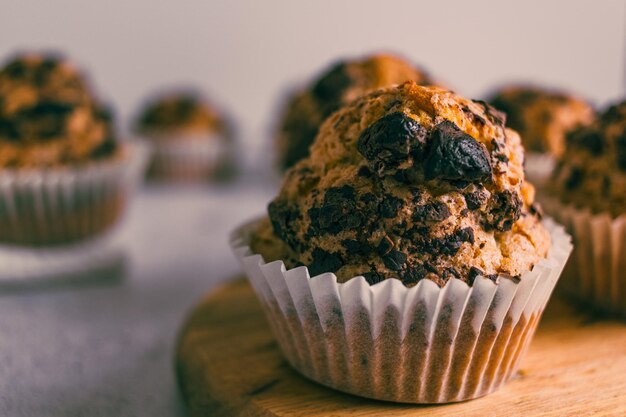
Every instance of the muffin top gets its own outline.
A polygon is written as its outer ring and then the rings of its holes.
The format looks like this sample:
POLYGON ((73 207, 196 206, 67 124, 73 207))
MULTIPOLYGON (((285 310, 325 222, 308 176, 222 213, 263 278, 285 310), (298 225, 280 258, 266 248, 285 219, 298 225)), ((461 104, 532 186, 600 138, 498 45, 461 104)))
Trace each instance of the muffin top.
POLYGON ((610 107, 603 113, 589 126, 581 127, 569 133, 567 137, 567 147, 565 152, 558 163, 549 185, 554 194, 558 196, 563 202, 584 208, 590 208, 594 213, 607 212, 615 216, 626 213, 626 101, 610 107))
POLYGON ((206 100, 201 97, 199 93, 192 91, 176 91, 159 95, 148 102, 138 118, 135 130, 149 137, 158 138, 175 138, 184 135, 215 133, 223 133, 226 129, 226 122, 218 110, 206 100))
POLYGON ((507 114, 507 125, 518 132, 521 136, 525 150, 530 151, 551 154, 558 157, 565 151, 565 134, 579 125, 590 124, 594 117, 594 111, 588 103, 575 96, 562 92, 527 86, 512 86, 501 89, 489 100, 492 105, 507 114))
POLYGON ((0 69, 0 167, 11 168, 47 167, 81 163, 110 156, 115 153, 118 147, 113 134, 112 114, 108 109, 96 101, 84 77, 68 61, 53 55, 26 54, 15 57, 0 69))
POLYGON ((302 91, 298 91, 288 99, 278 127, 277 142, 280 168, 287 169, 309 154, 309 149, 323 121, 341 106, 371 90, 412 80, 422 85, 432 84, 431 80, 424 70, 397 56, 378 54, 361 59, 345 60, 338 62, 318 77, 312 84, 302 91))
POLYGON ((546 255, 551 240, 539 220, 540 211, 534 200, 534 188, 524 181, 523 150, 517 133, 505 127, 505 116, 482 101, 466 100, 449 91, 433 87, 422 87, 413 81, 398 86, 385 88, 361 97, 333 114, 324 122, 307 158, 303 159, 287 172, 280 194, 269 204, 269 222, 262 223, 252 241, 252 248, 269 258, 284 259, 289 267, 307 265, 312 275, 333 271, 341 282, 361 274, 372 284, 388 278, 398 278, 407 286, 415 285, 420 279, 428 278, 441 285, 454 276, 470 283, 479 275, 495 279, 501 276, 518 277, 546 255), (269 255, 263 249, 273 247, 269 255))

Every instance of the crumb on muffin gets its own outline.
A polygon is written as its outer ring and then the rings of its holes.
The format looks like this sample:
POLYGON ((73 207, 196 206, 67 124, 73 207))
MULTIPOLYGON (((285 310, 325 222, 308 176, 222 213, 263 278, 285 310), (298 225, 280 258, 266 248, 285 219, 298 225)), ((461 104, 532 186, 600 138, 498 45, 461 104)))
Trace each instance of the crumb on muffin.
POLYGON ((534 187, 525 182, 523 168, 524 153, 518 133, 505 127, 505 115, 484 102, 466 100, 449 91, 434 87, 422 87, 413 81, 398 86, 381 89, 361 97, 334 113, 324 122, 307 158, 303 159, 287 172, 280 193, 269 205, 269 220, 261 224, 251 243, 253 250, 266 256, 266 260, 283 259, 289 268, 306 264, 312 275, 333 271, 341 282, 361 274, 372 284, 388 278, 398 278, 408 287, 427 277, 442 286, 451 278, 459 278, 471 284, 477 276, 518 278, 546 256, 551 240, 540 221, 540 209, 534 201, 534 187))
POLYGON ((336 63, 322 74, 309 86, 303 90, 296 92, 287 100, 277 133, 277 143, 280 168, 287 169, 309 154, 309 149, 322 123, 329 115, 340 107, 369 91, 411 80, 423 85, 433 84, 432 79, 425 71, 404 59, 397 56, 384 54, 376 54, 360 59, 343 60, 336 63))
POLYGON ((0 69, 0 168, 23 168, 59 166, 83 163, 94 160, 113 156, 119 149, 114 133, 112 114, 109 108, 97 102, 84 76, 68 61, 56 55, 26 54, 16 56, 0 69))
POLYGON ((566 151, 559 160, 549 184, 550 191, 565 203, 582 208, 588 208, 595 213, 606 212, 616 216, 626 213, 626 101, 611 106, 590 125, 581 127, 568 134, 566 151))
POLYGON ((588 125, 594 119, 594 111, 590 104, 574 95, 563 92, 528 86, 510 86, 497 91, 489 101, 492 106, 506 113, 508 127, 517 131, 521 136, 523 145, 527 151, 550 154, 558 157, 565 151, 565 137, 567 132, 581 125, 588 125))

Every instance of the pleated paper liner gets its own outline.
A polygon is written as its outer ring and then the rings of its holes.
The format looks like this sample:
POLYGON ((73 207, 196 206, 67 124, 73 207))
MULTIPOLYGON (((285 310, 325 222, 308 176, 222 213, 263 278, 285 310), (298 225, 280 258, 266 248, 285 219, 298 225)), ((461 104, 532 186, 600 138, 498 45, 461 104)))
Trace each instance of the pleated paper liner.
POLYGON ((170 182, 200 182, 209 180, 217 175, 228 153, 226 139, 216 134, 209 135, 199 135, 170 138, 157 138, 151 139, 154 144, 154 150, 147 176, 152 180, 170 182))
POLYGON ((527 152, 525 156, 525 169, 526 179, 534 185, 536 186, 540 186, 548 180, 554 170, 556 163, 555 157, 547 153, 527 152))
POLYGON ((571 251, 570 238, 561 227, 550 220, 543 221, 550 232, 553 242, 548 256, 523 275, 519 281, 503 278, 497 283, 479 276, 471 287, 459 279, 451 279, 442 289, 430 280, 423 280, 410 289, 394 278, 370 286, 363 277, 356 277, 342 284, 338 283, 334 274, 329 273, 310 278, 306 266, 287 271, 282 261, 265 263, 261 255, 252 253, 248 245, 251 232, 259 220, 243 225, 232 234, 231 245, 261 302, 277 341, 289 363, 303 375, 324 385, 356 395, 382 400, 407 403, 443 403, 467 400, 485 395, 495 390, 514 375, 534 332, 545 306, 571 251))
POLYGON ((582 302, 602 311, 626 317, 626 214, 615 218, 608 213, 594 214, 589 210, 582 209, 561 203, 558 199, 542 196, 541 201, 545 211, 561 222, 572 236, 575 245, 572 258, 565 270, 561 287, 570 295, 582 302))
POLYGON ((5 244, 30 247, 46 247, 71 244, 95 237, 111 229, 117 222, 123 213, 129 198, 140 183, 147 159, 148 147, 138 142, 129 142, 124 145, 125 151, 121 157, 107 161, 92 162, 84 166, 52 169, 12 170, 0 170, 0 244, 5 244))

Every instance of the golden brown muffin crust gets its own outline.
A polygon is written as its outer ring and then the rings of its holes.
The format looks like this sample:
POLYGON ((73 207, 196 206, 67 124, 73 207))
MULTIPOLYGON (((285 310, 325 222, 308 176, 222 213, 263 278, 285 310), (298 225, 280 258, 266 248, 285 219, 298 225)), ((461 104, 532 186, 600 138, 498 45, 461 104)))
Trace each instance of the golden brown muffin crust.
POLYGON ((47 167, 81 163, 114 155, 118 148, 113 133, 112 115, 108 109, 96 102, 88 85, 83 76, 67 61, 57 56, 49 55, 28 54, 17 56, 0 69, 0 167, 17 168, 47 167))
POLYGON ((335 64, 312 83, 312 85, 290 97, 285 107, 278 131, 277 140, 280 167, 284 169, 291 167, 298 161, 306 156, 322 122, 334 111, 367 92, 379 88, 402 83, 411 80, 423 85, 433 84, 432 80, 424 70, 397 56, 385 54, 376 54, 360 59, 344 60, 335 64))
MULTIPOLYGON (((519 137, 515 132, 504 127, 504 115, 482 102, 466 100, 448 91, 434 87, 421 87, 412 81, 400 86, 382 89, 359 98, 330 116, 324 123, 311 149, 311 154, 288 171, 279 194, 269 206, 269 215, 274 235, 290 248, 283 256, 288 266, 307 265, 311 273, 334 272, 340 281, 362 274, 371 284, 394 276, 410 286, 428 277, 442 286, 452 276, 471 282, 479 275, 495 278, 502 275, 520 276, 547 254, 551 240, 540 222, 532 186, 524 181, 522 148, 519 137)), ((268 240, 267 222, 258 234, 268 240)), ((252 248, 258 248, 253 238, 252 248)))

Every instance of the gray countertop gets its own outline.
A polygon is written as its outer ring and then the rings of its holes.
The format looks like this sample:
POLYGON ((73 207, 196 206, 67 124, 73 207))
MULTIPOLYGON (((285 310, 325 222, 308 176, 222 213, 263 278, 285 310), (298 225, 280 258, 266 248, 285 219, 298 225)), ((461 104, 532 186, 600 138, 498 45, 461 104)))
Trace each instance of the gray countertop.
POLYGON ((187 313, 209 290, 239 273, 239 267, 227 244, 228 233, 237 224, 262 211, 273 192, 273 185, 242 184, 228 187, 146 188, 138 195, 119 231, 118 237, 125 247, 125 262, 107 271, 52 281, 0 287, 0 416, 119 416, 176 416, 185 414, 176 386, 173 358, 177 333, 187 313))

